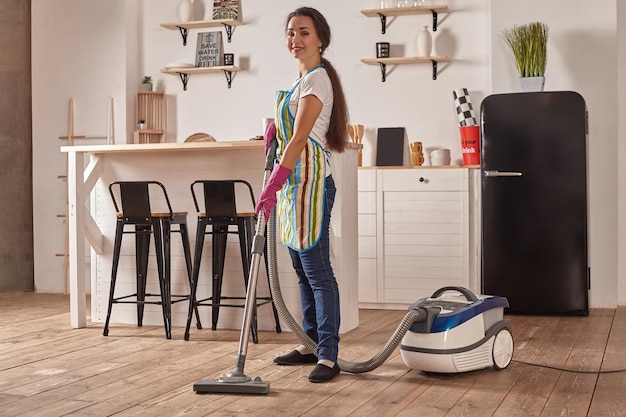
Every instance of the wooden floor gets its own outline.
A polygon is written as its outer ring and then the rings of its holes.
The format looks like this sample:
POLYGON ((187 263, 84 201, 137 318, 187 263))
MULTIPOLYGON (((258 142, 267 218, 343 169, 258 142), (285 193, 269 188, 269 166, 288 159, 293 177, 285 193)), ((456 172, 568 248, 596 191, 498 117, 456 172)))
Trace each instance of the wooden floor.
MULTIPOLYGON (((543 317, 511 316, 515 345, 514 362, 504 371, 489 369, 450 376, 425 374, 407 369, 397 351, 379 368, 366 374, 342 373, 330 383, 314 384, 307 382, 311 366, 283 367, 272 364, 272 357, 289 351, 297 342, 291 333, 261 332, 259 345, 250 343, 245 374, 271 382, 269 395, 195 394, 191 388, 198 379, 219 377, 234 369, 239 331, 192 330, 190 341, 183 341, 183 328, 175 328, 172 340, 165 340, 162 327, 137 327, 112 324, 109 337, 102 337, 102 323, 89 323, 85 329, 69 329, 69 298, 58 294, 0 293, 0 416, 252 416, 405 416, 409 417, 444 416, 626 416, 626 372, 597 374, 598 370, 626 369, 626 308, 593 310, 588 317, 543 317), (517 360, 580 371, 575 373, 527 365, 517 360)), ((404 314, 400 311, 361 310, 360 327, 342 336, 339 355, 346 360, 363 361, 375 354, 390 336, 404 314)))

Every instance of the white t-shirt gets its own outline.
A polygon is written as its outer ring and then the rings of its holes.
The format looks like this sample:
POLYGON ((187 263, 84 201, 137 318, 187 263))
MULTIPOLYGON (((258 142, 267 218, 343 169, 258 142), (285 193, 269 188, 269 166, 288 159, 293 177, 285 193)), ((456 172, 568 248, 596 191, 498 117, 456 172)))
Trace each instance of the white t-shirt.
MULTIPOLYGON (((294 89, 289 101, 289 109, 291 113, 295 117, 300 99, 309 95, 315 95, 323 104, 322 109, 314 125, 310 135, 321 145, 325 148, 325 142, 330 122, 333 105, 333 91, 331 82, 329 76, 324 68, 319 68, 306 74, 294 89)), ((326 176, 330 175, 330 164, 327 156, 326 161, 326 176)), ((298 83, 297 79, 294 84, 298 83)))

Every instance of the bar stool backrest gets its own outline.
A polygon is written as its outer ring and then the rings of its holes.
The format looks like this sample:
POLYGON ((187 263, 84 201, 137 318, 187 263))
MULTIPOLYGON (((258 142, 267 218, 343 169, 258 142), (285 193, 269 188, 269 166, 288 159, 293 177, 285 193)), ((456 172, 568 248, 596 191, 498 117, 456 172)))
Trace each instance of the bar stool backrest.
POLYGON ((236 219, 238 215, 236 199, 236 184, 244 184, 247 188, 249 192, 252 205, 254 208, 255 201, 252 187, 246 180, 196 180, 191 185, 191 190, 196 210, 200 215, 203 214, 207 219, 209 224, 236 224, 236 219), (204 207, 201 210, 196 192, 196 186, 202 185, 204 207))
MULTIPOLYGON (((170 218, 172 215, 172 211, 168 196, 162 183, 155 181, 116 181, 109 184, 109 189, 116 212, 121 213, 126 223, 143 223, 150 222, 153 215, 150 199, 150 185, 157 186, 161 191, 168 208, 170 218), (121 204, 121 209, 120 211, 114 190, 115 186, 119 188, 119 192, 121 204)), ((166 212, 161 214, 167 215, 166 212)))

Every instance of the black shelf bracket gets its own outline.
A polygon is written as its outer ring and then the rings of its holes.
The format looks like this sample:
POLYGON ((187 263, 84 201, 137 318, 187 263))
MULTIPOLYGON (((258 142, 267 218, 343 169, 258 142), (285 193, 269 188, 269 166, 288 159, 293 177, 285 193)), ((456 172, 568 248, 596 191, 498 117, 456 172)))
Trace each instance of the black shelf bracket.
POLYGON ((183 46, 186 46, 187 42, 188 29, 178 26, 178 28, 181 34, 183 41, 183 46))
POLYGON ((384 34, 386 33, 386 15, 382 14, 383 13, 378 13, 379 17, 380 17, 381 27, 381 33, 384 34))
POLYGON ((381 72, 381 81, 384 82, 386 81, 386 65, 385 63, 379 62, 379 64, 381 72))
POLYGON ((433 32, 437 31, 438 18, 438 14, 435 10, 431 9, 432 16, 433 20, 432 28, 433 32))
POLYGON ((224 70, 225 75, 227 82, 228 88, 231 88, 232 81, 233 75, 232 71, 226 70, 224 70))
POLYGON ((223 24, 227 35, 227 42, 230 43, 231 41, 233 26, 228 24, 223 24))
POLYGON ((187 85, 189 77, 189 74, 185 73, 179 73, 179 75, 183 85, 183 90, 186 91, 187 89, 187 85))
POLYGON ((437 78, 437 69, 438 65, 437 61, 433 60, 431 60, 432 64, 432 76, 433 80, 436 80, 437 78))

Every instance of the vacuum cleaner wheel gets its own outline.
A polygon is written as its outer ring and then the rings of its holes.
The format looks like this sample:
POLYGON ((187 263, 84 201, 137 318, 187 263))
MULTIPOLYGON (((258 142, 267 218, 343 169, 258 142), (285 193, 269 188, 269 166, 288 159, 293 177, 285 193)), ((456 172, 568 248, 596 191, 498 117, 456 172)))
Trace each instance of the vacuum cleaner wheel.
POLYGON ((513 339, 510 330, 506 328, 502 328, 496 335, 494 340, 492 353, 494 368, 501 370, 506 368, 511 363, 513 352, 513 339))

